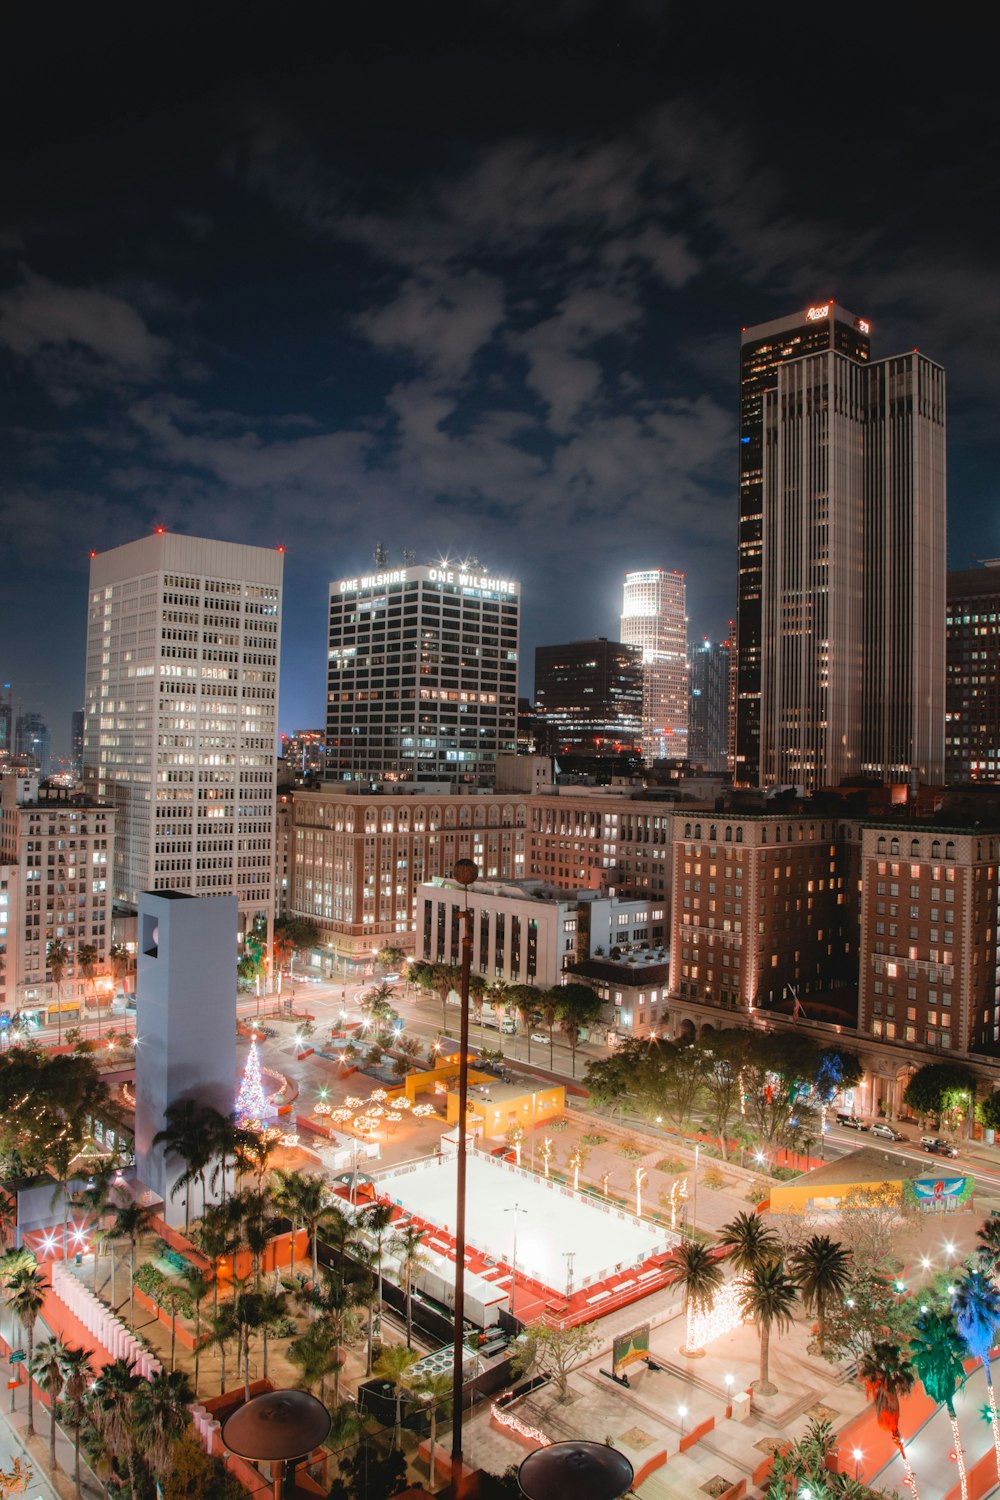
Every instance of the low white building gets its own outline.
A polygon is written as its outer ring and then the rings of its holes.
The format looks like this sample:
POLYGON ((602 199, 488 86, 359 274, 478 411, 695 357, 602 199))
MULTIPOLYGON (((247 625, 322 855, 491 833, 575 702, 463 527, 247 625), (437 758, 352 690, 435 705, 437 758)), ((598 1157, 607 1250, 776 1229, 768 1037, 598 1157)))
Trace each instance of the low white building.
POLYGON ((511 984, 531 984, 543 989, 559 984, 568 965, 615 950, 638 951, 648 943, 652 915, 648 900, 623 900, 587 890, 567 891, 536 880, 512 881, 479 881, 467 891, 451 878, 438 878, 417 887, 416 956, 424 962, 458 964, 461 960, 461 913, 467 904, 473 915, 473 970, 511 984))

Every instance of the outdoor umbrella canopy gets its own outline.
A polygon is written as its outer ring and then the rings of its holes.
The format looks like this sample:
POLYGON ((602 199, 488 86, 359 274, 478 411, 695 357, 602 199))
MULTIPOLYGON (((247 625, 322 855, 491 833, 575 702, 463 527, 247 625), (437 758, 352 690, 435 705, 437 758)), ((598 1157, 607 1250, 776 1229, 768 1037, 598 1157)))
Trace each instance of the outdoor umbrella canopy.
POLYGON ((262 1394, 247 1402, 228 1418, 221 1431, 224 1445, 238 1455, 255 1461, 278 1462, 303 1457, 323 1442, 331 1429, 331 1417, 326 1407, 307 1391, 281 1390, 262 1394))
POLYGON ((519 1466, 517 1477, 522 1493, 530 1500, 550 1500, 557 1496, 573 1496, 573 1500, 619 1500, 631 1487, 634 1475, 633 1467, 627 1458, 617 1450, 604 1444, 583 1440, 556 1443, 537 1450, 527 1456, 519 1466))

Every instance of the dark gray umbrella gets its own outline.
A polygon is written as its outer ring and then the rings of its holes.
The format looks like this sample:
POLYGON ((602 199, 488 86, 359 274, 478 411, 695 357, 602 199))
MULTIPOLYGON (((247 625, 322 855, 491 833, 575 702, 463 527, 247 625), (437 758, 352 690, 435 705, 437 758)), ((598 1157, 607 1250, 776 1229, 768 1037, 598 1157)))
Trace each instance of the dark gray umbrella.
MULTIPOLYGON (((326 1407, 308 1392, 295 1390, 278 1390, 257 1396, 244 1404, 225 1421, 221 1433, 223 1442, 230 1451, 253 1461, 286 1465, 285 1477, 286 1489, 290 1489, 295 1460, 308 1454, 325 1440, 331 1428, 331 1417, 326 1407)), ((278 1478, 275 1479, 275 1495, 279 1495, 278 1478)))
POLYGON ((582 1440, 560 1442, 537 1450, 527 1456, 519 1467, 517 1477, 522 1493, 530 1500, 554 1500, 558 1497, 572 1496, 574 1500, 617 1500, 628 1492, 633 1482, 634 1472, 630 1461, 617 1450, 604 1444, 582 1440))

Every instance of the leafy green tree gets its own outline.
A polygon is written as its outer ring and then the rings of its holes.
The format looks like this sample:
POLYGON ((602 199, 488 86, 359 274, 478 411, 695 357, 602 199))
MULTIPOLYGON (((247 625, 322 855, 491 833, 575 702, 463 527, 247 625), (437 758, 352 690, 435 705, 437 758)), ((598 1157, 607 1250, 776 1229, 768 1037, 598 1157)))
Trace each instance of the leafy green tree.
POLYGON ((873 1401, 879 1426, 889 1432, 900 1454, 904 1467, 911 1500, 919 1500, 916 1484, 899 1428, 900 1399, 912 1390, 914 1379, 913 1369, 899 1347, 886 1340, 876 1340, 858 1363, 857 1372, 860 1379, 864 1382, 868 1399, 873 1401))
POLYGON ((109 1095, 91 1057, 82 1053, 50 1054, 31 1047, 12 1047, 0 1057, 0 1161, 4 1176, 36 1176, 48 1171, 57 1177, 58 1167, 52 1171, 55 1152, 63 1160, 66 1152, 78 1153, 89 1139, 92 1116, 106 1107, 109 1095))
POLYGON ((511 1366, 518 1376, 536 1370, 555 1379, 560 1397, 565 1400, 568 1395, 568 1381, 571 1370, 589 1356, 598 1343, 598 1336, 591 1325, 560 1328, 542 1323, 535 1323, 524 1329, 524 1338, 517 1343, 511 1366))
POLYGON ((937 1404, 946 1405, 952 1430, 955 1456, 958 1467, 963 1500, 968 1492, 965 1458, 954 1400, 955 1391, 965 1383, 964 1349, 952 1314, 929 1309, 919 1315, 910 1345, 910 1358, 929 1398, 937 1404))
MULTIPOLYGON (((36 1268, 25 1265, 11 1275, 7 1281, 5 1303, 23 1330, 27 1341, 27 1363, 29 1371, 34 1368, 34 1333, 36 1321, 44 1305, 46 1284, 42 1274, 36 1268)), ((27 1387, 27 1436, 34 1436, 32 1379, 28 1378, 27 1387)))
POLYGON ((791 1325, 798 1291, 781 1261, 766 1261, 756 1265, 750 1270, 741 1300, 744 1314, 757 1325, 760 1343, 760 1374, 756 1389, 763 1395, 773 1394, 776 1390, 769 1378, 768 1359, 771 1328, 783 1331, 791 1325))
POLYGON ((978 1102, 976 1112, 977 1119, 984 1128, 1000 1133, 1000 1089, 992 1093, 978 1102))
POLYGON ((376 966, 386 971, 400 971, 406 960, 406 953, 400 947, 390 944, 385 944, 378 951, 376 955, 376 966))
POLYGON ((318 947, 321 940, 319 928, 311 919, 299 916, 280 918, 275 924, 275 931, 290 940, 299 953, 318 947))
POLYGON ((246 1490, 218 1457, 207 1454, 201 1444, 195 1438, 185 1435, 173 1441, 170 1451, 170 1468, 160 1481, 163 1500, 246 1500, 246 1490))
POLYGON ((667 1265, 675 1274, 675 1280, 684 1290, 686 1327, 685 1348, 692 1353, 692 1313, 704 1311, 710 1304, 723 1279, 723 1273, 716 1257, 709 1247, 695 1240, 686 1240, 674 1248, 667 1265))
POLYGON ((719 1230, 719 1243, 723 1247, 737 1272, 744 1275, 763 1263, 779 1259, 781 1255, 781 1243, 776 1233, 756 1214, 741 1212, 719 1230))
POLYGON ((748 1049, 747 1032, 728 1029, 700 1039, 695 1044, 696 1054, 701 1064, 702 1097, 707 1123, 717 1138, 723 1160, 728 1159, 729 1142, 734 1130, 734 1124, 739 1118, 741 1095, 740 1070, 748 1049))
POLYGON ((793 1252, 790 1258, 790 1268, 798 1284, 804 1307, 808 1313, 815 1313, 818 1325, 818 1343, 821 1351, 825 1343, 827 1314, 830 1307, 844 1297, 851 1278, 852 1259, 849 1251, 826 1235, 813 1234, 793 1252))
POLYGON ((891 1279, 875 1274, 866 1267, 859 1271, 857 1256, 854 1256, 854 1275, 845 1288, 843 1297, 835 1300, 827 1310, 825 1338, 821 1353, 834 1364, 846 1359, 857 1361, 870 1350, 872 1343, 880 1337, 902 1344, 909 1339, 913 1331, 914 1305, 911 1298, 899 1296, 891 1279))
POLYGON ((575 1058, 582 1030, 592 1025, 600 1018, 602 1003, 598 993, 588 985, 571 982, 556 988, 556 1005, 558 1025, 570 1045, 572 1074, 575 1079, 575 1058))
POLYGON ((408 1488, 407 1463, 404 1454, 394 1447, 384 1454, 373 1448, 365 1439, 353 1452, 340 1461, 340 1476, 334 1480, 329 1491, 328 1500, 373 1500, 377 1496, 381 1500, 389 1500, 408 1488))
POLYGON ((953 1062, 927 1063, 916 1071, 910 1079, 903 1094, 903 1101, 921 1118, 933 1117, 940 1118, 949 1107, 949 1098, 956 1094, 969 1094, 975 1099, 976 1079, 971 1070, 961 1064, 953 1062))

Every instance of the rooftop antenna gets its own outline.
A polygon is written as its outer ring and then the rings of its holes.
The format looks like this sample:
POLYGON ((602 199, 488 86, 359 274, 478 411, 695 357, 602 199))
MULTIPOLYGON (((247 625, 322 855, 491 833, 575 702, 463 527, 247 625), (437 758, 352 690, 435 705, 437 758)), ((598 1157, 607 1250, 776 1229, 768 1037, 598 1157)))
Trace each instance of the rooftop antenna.
POLYGON ((374 551, 374 564, 376 568, 381 568, 386 566, 389 561, 389 555, 388 550, 382 542, 377 542, 374 551))

